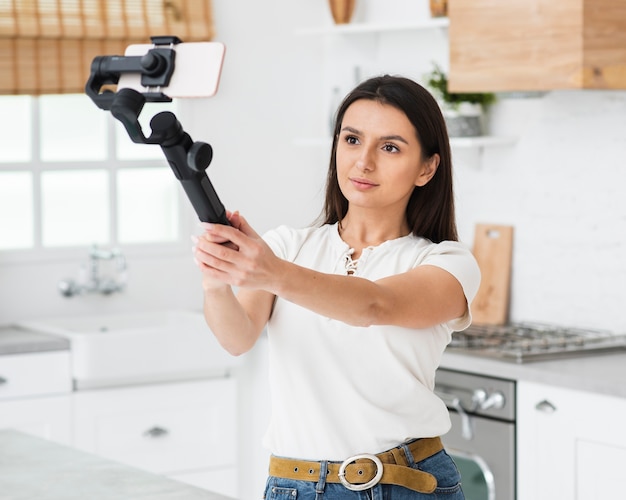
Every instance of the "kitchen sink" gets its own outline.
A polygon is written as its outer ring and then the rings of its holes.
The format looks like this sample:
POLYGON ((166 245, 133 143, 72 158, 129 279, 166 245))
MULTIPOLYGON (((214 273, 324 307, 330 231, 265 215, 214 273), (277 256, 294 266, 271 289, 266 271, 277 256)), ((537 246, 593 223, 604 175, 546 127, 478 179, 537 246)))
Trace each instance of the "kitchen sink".
POLYGON ((201 313, 186 311, 162 311, 139 313, 125 313, 80 317, 56 317, 23 322, 18 325, 31 330, 62 336, 70 340, 72 373, 75 389, 81 389, 185 379, 226 375, 240 361, 223 350, 207 326, 201 313))

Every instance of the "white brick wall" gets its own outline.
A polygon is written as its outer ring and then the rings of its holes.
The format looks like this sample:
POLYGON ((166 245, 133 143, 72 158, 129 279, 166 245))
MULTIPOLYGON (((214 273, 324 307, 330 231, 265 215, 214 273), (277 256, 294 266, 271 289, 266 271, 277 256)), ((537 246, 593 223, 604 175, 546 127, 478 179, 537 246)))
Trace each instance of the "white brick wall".
POLYGON ((626 91, 553 91, 542 98, 503 100, 491 111, 492 133, 520 137, 514 147, 485 149, 481 157, 476 151, 455 151, 458 209, 461 237, 471 244, 475 222, 490 222, 513 225, 515 230, 511 315, 512 320, 534 320, 626 331, 626 319, 623 313, 626 299, 626 151, 626 91))

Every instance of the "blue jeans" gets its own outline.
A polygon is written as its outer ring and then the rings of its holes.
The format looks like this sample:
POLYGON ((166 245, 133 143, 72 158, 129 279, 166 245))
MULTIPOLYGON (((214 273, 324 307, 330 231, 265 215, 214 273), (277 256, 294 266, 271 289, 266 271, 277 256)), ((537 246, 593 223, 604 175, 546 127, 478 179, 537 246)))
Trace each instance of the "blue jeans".
POLYGON ((420 462, 408 464, 413 468, 428 472, 435 476, 438 485, 435 491, 429 494, 416 492, 401 486, 379 484, 370 489, 363 491, 351 491, 339 483, 325 483, 324 478, 318 478, 318 482, 310 481, 301 481, 279 478, 270 476, 267 481, 264 498, 266 500, 436 500, 464 500, 460 482, 461 478, 457 468, 451 457, 443 450, 420 462))

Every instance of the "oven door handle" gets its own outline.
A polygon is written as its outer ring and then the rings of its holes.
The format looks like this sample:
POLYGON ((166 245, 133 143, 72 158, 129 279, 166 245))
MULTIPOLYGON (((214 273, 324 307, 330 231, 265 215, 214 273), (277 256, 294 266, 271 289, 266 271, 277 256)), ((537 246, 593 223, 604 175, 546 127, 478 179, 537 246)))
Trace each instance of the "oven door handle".
POLYGON ((450 393, 439 391, 435 391, 435 394, 445 403, 447 407, 454 409, 460 415, 462 424, 462 437, 468 441, 473 439, 474 435, 471 416, 466 411, 463 406, 459 397, 450 393))

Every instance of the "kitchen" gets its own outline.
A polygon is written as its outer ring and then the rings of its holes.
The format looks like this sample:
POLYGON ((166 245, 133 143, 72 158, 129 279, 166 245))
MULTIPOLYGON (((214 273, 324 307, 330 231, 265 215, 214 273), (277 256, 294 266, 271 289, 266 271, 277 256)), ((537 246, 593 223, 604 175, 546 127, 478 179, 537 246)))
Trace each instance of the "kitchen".
MULTIPOLYGON (((623 257, 626 231, 626 201, 619 191, 625 175, 620 164, 626 150, 626 90, 558 90, 545 93, 501 98, 491 109, 489 133, 517 139, 510 145, 454 149, 458 219, 461 241, 472 244, 475 224, 485 222, 515 226, 510 317, 512 321, 533 321, 626 332, 626 321, 622 316, 626 267, 623 257)), ((325 2, 309 0, 296 3, 278 0, 269 3, 247 2, 245 17, 233 2, 213 0, 216 38, 228 46, 220 93, 202 106, 183 104, 180 119, 194 138, 211 141, 216 154, 209 174, 227 207, 239 209, 260 232, 280 224, 306 225, 317 216, 328 153, 326 148, 299 139, 324 136, 330 113, 332 89, 337 85, 344 93, 354 82, 355 70, 396 72, 419 78, 430 69, 431 60, 447 58, 446 30, 360 34, 348 37, 302 33, 303 28, 325 26, 331 22, 325 2), (331 58, 334 43, 356 60, 342 65, 331 58), (369 48, 376 42, 381 46, 375 60, 352 46, 369 48)), ((201 287, 186 244, 182 249, 164 255, 156 252, 127 254, 130 281, 122 294, 63 298, 55 289, 60 278, 73 275, 88 249, 80 248, 68 258, 30 260, 19 256, 0 258, 0 319, 3 324, 54 316, 74 316, 168 309, 199 309, 201 287), (156 269, 163 287, 153 286, 156 269)), ((353 22, 393 23, 411 16, 427 16, 427 3, 394 0, 382 6, 372 0, 358 3, 353 22)), ((250 364, 261 363, 261 353, 251 353, 250 364)), ((245 370, 241 380, 255 378, 245 370)), ((254 398, 243 398, 242 404, 252 404, 254 398)), ((242 499, 255 494, 241 492, 242 499)), ((196 231, 190 219, 189 232, 196 231)))

